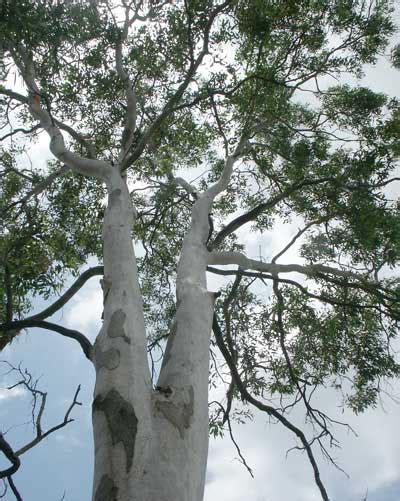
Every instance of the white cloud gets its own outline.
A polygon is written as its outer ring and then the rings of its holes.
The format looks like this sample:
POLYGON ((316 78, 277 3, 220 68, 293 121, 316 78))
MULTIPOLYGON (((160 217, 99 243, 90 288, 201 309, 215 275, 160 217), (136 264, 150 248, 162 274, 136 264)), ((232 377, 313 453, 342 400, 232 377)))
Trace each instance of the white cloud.
POLYGON ((0 401, 3 401, 12 399, 25 396, 27 392, 24 388, 17 386, 17 387, 10 389, 4 388, 0 388, 0 401))

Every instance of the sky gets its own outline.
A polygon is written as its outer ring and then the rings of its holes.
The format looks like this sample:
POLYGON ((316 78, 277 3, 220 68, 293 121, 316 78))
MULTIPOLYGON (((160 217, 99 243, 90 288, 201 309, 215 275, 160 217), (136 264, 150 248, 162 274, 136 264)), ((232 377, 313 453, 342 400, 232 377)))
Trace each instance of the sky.
MULTIPOLYGON (((79 383, 83 386, 79 398, 83 405, 74 409, 72 416, 75 421, 51 435, 40 444, 21 457, 22 465, 13 478, 25 501, 88 501, 91 497, 91 482, 93 466, 93 444, 91 426, 91 403, 94 381, 93 367, 83 356, 77 343, 50 332, 31 328, 2 352, 1 359, 29 370, 39 380, 39 388, 48 392, 46 411, 43 417, 43 428, 46 429, 61 422, 79 383)), ((236 450, 228 437, 210 441, 205 501, 241 501, 245 499, 253 501, 319 501, 320 496, 314 482, 311 468, 304 453, 293 451, 287 455, 287 451, 295 444, 293 436, 278 424, 270 423, 265 415, 255 412, 253 421, 243 425, 233 425, 236 439, 255 476, 253 480, 238 460, 236 450)), ((321 476, 333 501, 362 501, 367 496, 368 501, 398 501, 400 497, 400 406, 386 395, 378 408, 357 416, 339 407, 339 401, 331 390, 319 394, 317 400, 320 407, 353 427, 357 435, 340 428, 335 428, 335 434, 340 440, 341 448, 332 452, 347 476, 319 457, 321 476)), ((11 374, 7 375, 7 364, 0 362, 0 422, 8 440, 15 450, 33 438, 34 432, 30 419, 31 405, 29 395, 20 387, 10 391, 4 388, 19 380, 11 374)), ((93 341, 101 325, 102 296, 98 277, 94 277, 86 285, 52 320, 82 331, 93 341)), ((286 242, 296 229, 294 225, 280 228, 278 233, 262 237, 255 233, 245 235, 248 245, 248 256, 257 257, 260 252, 267 259, 286 242)), ((392 95, 399 95, 400 75, 383 60, 376 68, 368 68, 363 84, 392 95)), ((48 150, 46 144, 38 144, 34 153, 38 159, 48 150)), ((400 397, 400 383, 394 383, 389 392, 394 396, 400 397)), ((289 262, 298 259, 294 248, 282 262, 289 262)), ((8 465, 4 458, 0 458, 0 470, 8 465)), ((9 491, 3 499, 11 501, 15 498, 9 491)), ((301 423, 301 416, 294 414, 292 418, 301 423)), ((219 283, 211 281, 210 288, 215 289, 219 283)), ((37 302, 35 306, 39 311, 44 303, 37 302)))

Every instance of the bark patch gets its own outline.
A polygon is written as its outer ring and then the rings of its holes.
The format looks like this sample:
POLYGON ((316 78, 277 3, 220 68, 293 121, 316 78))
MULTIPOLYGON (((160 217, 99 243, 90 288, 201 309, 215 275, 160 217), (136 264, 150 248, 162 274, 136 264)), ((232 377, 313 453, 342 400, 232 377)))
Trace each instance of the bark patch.
POLYGON ((98 369, 105 368, 109 370, 115 369, 119 366, 120 362, 120 351, 114 348, 107 349, 109 350, 102 351, 99 343, 95 343, 95 356, 96 366, 98 369))
POLYGON ((121 310, 123 309, 118 309, 112 314, 108 328, 107 333, 109 337, 113 338, 122 337, 124 341, 130 344, 131 342, 130 338, 126 334, 124 329, 124 325, 126 318, 126 314, 121 310))
POLYGON ((157 408, 170 423, 178 429, 181 438, 183 439, 184 435, 184 430, 189 428, 193 414, 194 396, 193 388, 191 385, 186 393, 186 399, 179 398, 179 394, 178 391, 175 395, 174 401, 162 400, 157 400, 155 404, 157 408))
POLYGON ((118 489, 115 484, 113 480, 107 475, 103 475, 101 479, 100 483, 96 491, 94 501, 117 501, 117 497, 118 489))
POLYGON ((123 398, 117 390, 111 389, 103 400, 99 394, 95 399, 93 405, 94 410, 104 412, 109 429, 113 445, 122 442, 126 455, 126 471, 129 472, 132 466, 134 454, 135 441, 136 437, 138 421, 132 405, 123 398))
POLYGON ((111 208, 117 204, 120 200, 121 193, 122 193, 121 189, 116 189, 112 191, 109 196, 109 207, 111 208))

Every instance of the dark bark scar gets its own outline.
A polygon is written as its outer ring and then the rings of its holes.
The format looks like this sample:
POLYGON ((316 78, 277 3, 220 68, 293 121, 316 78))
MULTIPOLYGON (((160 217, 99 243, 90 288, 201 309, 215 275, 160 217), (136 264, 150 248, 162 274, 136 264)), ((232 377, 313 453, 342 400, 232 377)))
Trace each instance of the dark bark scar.
POLYGON ((107 331, 108 336, 112 338, 122 337, 125 342, 129 344, 132 343, 130 339, 126 334, 124 329, 124 325, 126 318, 126 314, 121 310, 123 309, 119 309, 114 311, 111 317, 107 331))
POLYGON ((193 387, 191 386, 187 390, 185 399, 179 398, 179 395, 182 395, 182 392, 176 392, 174 401, 166 400, 165 397, 161 400, 156 399, 155 404, 156 409, 174 426, 178 429, 181 438, 184 438, 184 430, 189 428, 190 426, 193 414, 194 398, 194 394, 193 387))
POLYGON ((120 362, 120 351, 114 348, 107 349, 109 350, 102 351, 100 345, 96 341, 94 349, 95 362, 97 369, 105 368, 109 370, 115 369, 119 366, 120 362))
POLYGON ((101 479, 100 484, 98 485, 94 499, 94 501, 117 501, 117 497, 118 489, 115 484, 113 480, 107 475, 103 475, 101 479))
POLYGON ((117 390, 111 389, 103 399, 99 394, 95 399, 93 403, 93 410, 104 412, 107 422, 113 445, 121 442, 125 450, 126 458, 126 471, 129 472, 132 466, 133 460, 138 421, 132 405, 123 398, 117 390))

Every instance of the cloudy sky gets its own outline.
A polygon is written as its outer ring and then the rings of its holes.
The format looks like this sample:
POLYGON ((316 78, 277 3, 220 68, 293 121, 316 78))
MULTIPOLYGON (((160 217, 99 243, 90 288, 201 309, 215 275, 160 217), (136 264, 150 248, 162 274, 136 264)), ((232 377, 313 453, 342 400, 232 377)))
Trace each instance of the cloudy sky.
MULTIPOLYGON (((42 426, 46 429, 61 422, 78 385, 82 385, 80 400, 83 406, 75 408, 72 416, 76 420, 52 435, 36 447, 22 456, 22 465, 14 479, 25 501, 86 501, 90 499, 93 458, 90 406, 95 373, 75 343, 50 332, 32 329, 2 352, 2 359, 29 369, 36 378, 40 377, 39 388, 48 392, 48 403, 42 426)), ((285 453, 295 444, 293 436, 279 425, 269 422, 266 416, 256 413, 253 422, 234 427, 236 438, 246 459, 256 475, 253 480, 237 459, 236 451, 229 439, 211 439, 205 501, 240 501, 247 499, 254 501, 319 501, 320 497, 314 482, 311 468, 304 454, 297 452, 285 453)), ((368 501, 398 501, 400 497, 400 406, 385 396, 381 406, 360 416, 342 410, 335 395, 329 391, 318 396, 319 406, 355 428, 357 436, 339 427, 336 432, 342 447, 332 452, 348 477, 320 459, 321 475, 333 501, 362 501, 368 492, 368 501)), ((11 391, 5 389, 10 383, 18 381, 14 375, 5 375, 8 367, 3 363, 0 368, 0 426, 12 446, 17 449, 32 438, 34 433, 30 419, 30 397, 19 387, 11 391)), ((100 325, 102 297, 97 277, 94 277, 73 299, 70 304, 55 316, 53 320, 84 332, 93 341, 100 325)), ((395 96, 400 86, 400 73, 390 68, 383 59, 377 67, 368 69, 364 82, 373 88, 395 96)), ((279 239, 262 238, 256 234, 247 235, 249 256, 257 257, 261 246, 263 256, 267 258, 276 251, 270 247, 286 241, 295 227, 281 229, 279 239)), ((394 384, 390 393, 400 397, 400 384, 394 384)), ((47 146, 39 145, 35 155, 41 154, 47 146)), ((4 499, 10 501, 14 499, 9 491, 4 499)), ((1 457, 0 469, 8 463, 1 457)), ((286 262, 296 258, 292 255, 286 258, 286 262)), ((43 304, 37 303, 39 310, 43 304)))

